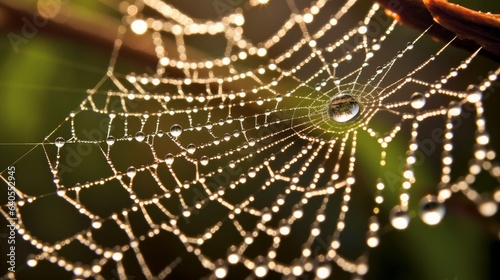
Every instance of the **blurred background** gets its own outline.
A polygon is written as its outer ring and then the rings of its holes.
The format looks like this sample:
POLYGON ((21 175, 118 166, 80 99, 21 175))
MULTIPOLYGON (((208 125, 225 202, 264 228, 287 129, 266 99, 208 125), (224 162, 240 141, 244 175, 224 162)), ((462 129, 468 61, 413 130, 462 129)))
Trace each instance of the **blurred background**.
MULTIPOLYGON (((106 72, 122 14, 117 10, 121 2, 110 0, 95 1, 77 0, 0 0, 0 170, 4 171, 8 166, 15 165, 17 169, 16 178, 18 185, 27 188, 37 196, 50 192, 50 172, 43 150, 39 147, 33 150, 36 144, 41 143, 87 96, 88 89, 92 89, 106 72), (36 25, 30 23, 43 19, 35 14, 40 14, 52 20, 43 20, 36 25)), ((438 227, 430 227, 419 221, 417 212, 412 212, 413 220, 408 229, 402 232, 390 231, 381 236, 381 244, 370 253, 370 271, 365 279, 447 279, 451 280, 476 279, 500 279, 500 243, 491 232, 490 228, 498 225, 498 213, 495 221, 482 219, 473 206, 464 199, 458 197, 447 202, 447 215, 438 227)), ((88 221, 68 218, 56 218, 65 215, 54 200, 37 209, 39 217, 48 217, 43 220, 28 220, 47 230, 40 230, 40 239, 55 240, 75 229, 88 227, 88 221)), ((19 239, 17 250, 19 279, 68 279, 72 275, 65 271, 54 274, 52 269, 43 267, 34 274, 26 269, 24 261, 33 248, 19 239)), ((176 0, 170 2, 183 8, 189 16, 216 19, 219 15, 211 0, 205 2, 176 0)), ((493 95, 486 105, 486 117, 494 149, 500 152, 500 132, 498 128, 498 107, 500 99, 493 95)), ((144 51, 140 41, 125 47, 120 55, 121 63, 132 69, 152 58, 144 51)), ((500 2, 483 0, 474 1, 456 0, 452 2, 477 10, 500 13, 500 2)), ((484 69, 494 69, 498 64, 482 56, 471 68, 479 70, 476 76, 471 70, 467 81, 477 81, 479 75, 485 75, 484 69)), ((1 218, 0 275, 7 269, 4 259, 7 246, 4 237, 5 221, 1 218)), ((403 27, 400 39, 405 42, 417 36, 421 31, 403 27)), ((418 205, 418 198, 434 190, 435 186, 421 186, 413 198, 418 205)), ((485 179, 483 188, 490 191, 499 184, 485 179)), ((451 62, 456 54, 464 56, 464 50, 454 50, 448 54, 451 62)), ((0 193, 1 206, 6 204, 5 192, 0 193)), ((366 9, 359 9, 359 19, 366 13, 366 9)), ((421 47, 417 51, 426 55, 427 48, 421 47)), ((429 47, 436 42, 428 38, 429 47)), ((391 204, 384 211, 390 210, 391 204)), ((93 172, 90 166, 88 172, 93 172)))

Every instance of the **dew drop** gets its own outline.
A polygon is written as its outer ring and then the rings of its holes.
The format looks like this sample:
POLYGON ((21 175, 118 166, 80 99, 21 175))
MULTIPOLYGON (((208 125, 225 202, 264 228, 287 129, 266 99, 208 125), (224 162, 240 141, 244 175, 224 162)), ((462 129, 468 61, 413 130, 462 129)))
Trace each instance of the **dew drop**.
POLYGON ((458 102, 454 101, 452 102, 450 102, 448 112, 450 115, 451 116, 455 117, 460 115, 462 110, 461 111, 461 106, 458 102))
POLYGON ((304 269, 299 260, 297 260, 292 263, 292 267, 291 271, 294 276, 300 276, 304 273, 304 269))
POLYGON ((170 153, 168 153, 165 157, 165 163, 168 165, 172 165, 174 161, 174 155, 170 153))
POLYGON ((108 136, 106 140, 106 143, 111 146, 112 145, 115 143, 115 138, 112 136, 108 136))
POLYGON ((360 107, 354 96, 341 94, 334 97, 330 102, 328 110, 329 115, 331 120, 339 123, 343 123, 348 122, 352 120, 359 115, 360 107))
POLYGON ((200 159, 200 161, 201 165, 206 166, 208 164, 209 160, 210 159, 206 156, 202 156, 200 159))
POLYGON ((496 202, 490 198, 483 198, 482 201, 478 205, 478 209, 482 216, 483 215, 485 217, 490 217, 494 215, 497 211, 498 210, 498 206, 496 202))
POLYGON ((28 254, 27 261, 27 265, 30 267, 35 267, 38 263, 38 262, 35 255, 34 254, 30 254, 29 256, 28 254))
POLYGON ((257 141, 253 138, 250 138, 248 141, 249 146, 255 146, 256 142, 257 141))
POLYGON ((411 106, 415 109, 420 109, 424 107, 426 103, 426 99, 423 93, 417 92, 415 92, 411 97, 411 106))
POLYGON ((378 236, 374 233, 370 232, 367 238, 366 242, 368 246, 372 248, 377 247, 380 241, 379 240, 378 236))
POLYGON ((189 154, 193 154, 196 150, 196 146, 195 145, 191 143, 191 144, 188 145, 186 149, 187 149, 187 151, 189 154))
POLYGON ((259 278, 262 278, 266 276, 268 272, 268 267, 263 263, 257 263, 255 267, 254 266, 254 271, 255 275, 259 278))
POLYGON ((65 141, 64 138, 60 137, 58 137, 57 139, 56 137, 55 143, 56 147, 60 148, 64 146, 65 145, 65 141))
POLYGON ((171 136, 176 138, 180 136, 182 132, 182 127, 180 125, 176 124, 175 124, 171 126, 170 131, 171 136))
POLYGON ((445 209, 443 205, 438 201, 436 197, 431 195, 427 195, 421 199, 420 204, 420 217, 425 224, 431 225, 435 225, 439 223, 443 218, 445 213, 445 209))
POLYGON ((471 103, 475 103, 480 101, 482 98, 482 93, 477 85, 471 85, 467 88, 467 92, 470 94, 467 97, 467 101, 471 103))
POLYGON ((136 174, 136 170, 134 166, 133 168, 132 166, 128 168, 126 172, 126 173, 129 178, 133 178, 136 174))
POLYGON ((250 167, 248 171, 248 175, 250 178, 254 178, 256 176, 257 172, 256 173, 255 169, 251 168, 250 167))
POLYGON ((238 263, 240 259, 240 257, 237 251, 237 249, 233 244, 228 250, 228 256, 227 258, 229 263, 234 264, 238 263))
POLYGON ((136 141, 140 142, 144 141, 145 137, 145 134, 141 131, 140 131, 136 133, 135 136, 136 141))
POLYGON ((214 271, 215 276, 219 279, 225 278, 226 277, 228 272, 228 268, 226 264, 221 260, 218 260, 215 264, 216 267, 214 271))
POLYGON ((391 210, 390 215, 390 221, 393 227, 400 230, 405 229, 409 225, 410 219, 409 214, 405 211, 402 209, 400 205, 397 205, 391 210))
POLYGON ((64 196, 66 193, 66 188, 61 186, 59 186, 58 188, 57 186, 57 191, 56 191, 58 196, 64 196))
POLYGON ((120 261, 123 257, 123 253, 122 252, 119 248, 116 248, 113 250, 112 259, 116 261, 120 261))
POLYGON ((97 229, 101 228, 103 221, 103 220, 99 218, 94 218, 96 219, 93 219, 91 224, 93 228, 97 229))
POLYGON ((288 225, 284 225, 279 228, 279 232, 280 234, 285 236, 289 234, 290 234, 291 229, 290 225, 286 224, 288 225))
POLYGON ((320 279, 325 279, 329 277, 331 273, 331 267, 330 265, 325 263, 326 264, 322 264, 318 265, 317 269, 316 270, 316 276, 320 279))
POLYGON ((272 218, 272 214, 270 210, 266 209, 262 211, 262 216, 261 214, 262 221, 267 222, 271 220, 272 218))

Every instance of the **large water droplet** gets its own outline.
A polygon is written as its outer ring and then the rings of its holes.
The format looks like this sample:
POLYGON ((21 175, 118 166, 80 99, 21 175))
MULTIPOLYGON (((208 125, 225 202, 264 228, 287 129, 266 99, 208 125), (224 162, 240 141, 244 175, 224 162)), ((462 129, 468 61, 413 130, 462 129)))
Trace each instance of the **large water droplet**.
POLYGON ((254 272, 257 277, 260 278, 261 278, 267 275, 268 271, 268 269, 267 265, 263 262, 257 262, 254 268, 254 272))
POLYGON ((469 85, 467 89, 468 94, 467 99, 468 102, 473 103, 479 102, 482 98, 482 93, 478 86, 476 85, 469 85))
POLYGON ((101 228, 103 221, 103 220, 99 218, 96 218, 92 220, 91 224, 93 228, 97 229, 101 228))
POLYGON ((144 141, 145 137, 145 135, 142 131, 138 131, 135 135, 135 137, 136 141, 140 142, 144 141))
POLYGON ((329 277, 331 273, 331 267, 329 264, 325 263, 318 265, 318 266, 316 270, 316 276, 320 279, 325 279, 329 277))
POLYGON ((301 264, 300 260, 294 260, 296 261, 292 262, 292 267, 291 271, 294 276, 300 276, 304 273, 304 269, 302 265, 301 264))
POLYGON ((208 164, 209 160, 210 159, 206 156, 202 156, 200 159, 200 161, 201 165, 207 166, 206 165, 208 164))
POLYGON ((30 254, 29 256, 28 254, 27 261, 27 265, 30 267, 34 267, 38 264, 38 260, 37 260, 35 255, 34 254, 30 254))
POLYGON ((196 146, 195 145, 191 143, 191 145, 190 143, 187 147, 187 151, 189 154, 193 154, 196 150, 196 146))
POLYGON ((250 167, 248 171, 248 175, 250 178, 254 178, 256 176, 257 172, 256 173, 255 169, 251 168, 250 167))
POLYGON ((171 135, 176 138, 180 136, 182 132, 182 127, 180 125, 176 124, 175 124, 171 126, 170 131, 171 135))
POLYGON ((417 92, 415 92, 411 97, 411 106, 415 109, 419 109, 423 108, 426 102, 426 99, 423 93, 417 92))
POLYGON ((57 139, 56 137, 55 143, 56 147, 60 148, 64 146, 65 142, 64 138, 60 137, 58 137, 57 139))
POLYGON ((344 123, 352 120, 359 115, 360 109, 359 104, 353 96, 349 95, 342 94, 336 96, 331 100, 328 108, 328 112, 331 120, 340 123, 344 123))
POLYGON ((490 217, 496 214, 498 207, 497 203, 492 199, 488 197, 484 197, 480 203, 478 205, 478 209, 482 216, 483 215, 485 217, 490 217))
POLYGON ((128 168, 126 172, 127 176, 131 178, 132 178, 136 175, 136 171, 135 167, 132 167, 132 166, 128 168))
POLYGON ((114 249, 112 255, 112 259, 116 261, 120 261, 123 257, 123 253, 119 247, 115 248, 114 249))
POLYGON ((237 251, 237 249, 233 244, 228 250, 227 254, 228 254, 227 258, 229 263, 234 264, 238 263, 240 259, 240 256, 237 251))
POLYGON ((228 272, 228 268, 224 261, 220 260, 218 260, 215 264, 216 267, 214 272, 215 276, 219 279, 225 278, 226 277, 228 272))
POLYGON ((455 117, 460 115, 462 110, 461 107, 461 106, 458 102, 454 101, 452 101, 451 103, 450 101, 448 112, 450 115, 451 116, 455 117))
POLYGON ((62 186, 58 186, 56 191, 58 196, 64 196, 66 193, 66 188, 62 186))
POLYGON ((403 210, 400 205, 397 205, 391 210, 390 215, 390 221, 393 227, 400 230, 405 229, 409 225, 410 219, 408 212, 403 210))
POLYGON ((113 145, 115 142, 115 138, 112 136, 108 136, 106 140, 106 143, 109 145, 113 145))
POLYGON ((165 163, 168 165, 172 165, 174 161, 174 155, 170 153, 168 153, 165 157, 165 163))
POLYGON ((420 204, 420 216, 423 222, 429 225, 435 225, 439 223, 443 218, 445 213, 445 209, 443 205, 439 202, 435 196, 427 195, 421 199, 420 204))

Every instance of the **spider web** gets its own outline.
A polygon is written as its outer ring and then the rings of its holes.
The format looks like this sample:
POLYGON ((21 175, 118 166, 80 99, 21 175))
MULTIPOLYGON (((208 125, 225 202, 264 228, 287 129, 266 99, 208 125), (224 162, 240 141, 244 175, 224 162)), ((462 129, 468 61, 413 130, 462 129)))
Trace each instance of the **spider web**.
MULTIPOLYGON (((437 224, 444 215, 443 203, 455 193, 462 193, 477 206, 482 216, 495 216, 500 194, 492 188, 500 179, 500 166, 496 163, 484 115, 484 106, 500 69, 480 69, 485 77, 472 80, 466 72, 479 68, 477 53, 463 53, 445 44, 429 41, 425 32, 412 39, 377 3, 367 7, 359 1, 269 1, 250 0, 216 20, 190 16, 174 4, 151 0, 120 3, 124 25, 119 30, 107 75, 89 92, 87 97, 41 144, 53 182, 41 194, 28 186, 16 186, 16 232, 32 246, 25 270, 47 265, 70 273, 67 277, 103 279, 201 277, 213 278, 300 277, 313 276, 323 279, 345 274, 359 279, 368 272, 368 254, 391 224, 398 229, 407 228, 411 211, 423 195, 420 214, 425 223, 437 224), (82 227, 51 236, 38 236, 29 215, 48 204, 60 204, 62 225, 71 218, 82 227), (121 60, 120 49, 126 40, 140 40, 155 57, 153 67, 130 65, 121 60), (415 52, 420 49, 429 49, 428 56, 415 52), (360 16, 356 7, 367 12, 360 16), (454 157, 463 158, 457 165, 454 157)), ((8 203, 1 208, 2 215, 9 221, 8 203)), ((9 176, 4 172, 1 177, 7 184, 9 176)))

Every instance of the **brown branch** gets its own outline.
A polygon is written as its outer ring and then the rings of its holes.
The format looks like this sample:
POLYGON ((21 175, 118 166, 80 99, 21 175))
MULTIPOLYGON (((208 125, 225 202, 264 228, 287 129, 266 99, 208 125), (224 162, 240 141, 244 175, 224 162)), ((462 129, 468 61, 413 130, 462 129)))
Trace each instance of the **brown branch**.
POLYGON ((500 57, 500 15, 478 12, 453 4, 451 4, 444 0, 424 0, 425 5, 432 15, 435 21, 444 27, 453 32, 459 37, 472 40, 478 43, 485 49, 497 56, 500 57))
POLYGON ((498 34, 500 34, 500 15, 494 15, 477 12, 449 3, 444 0, 402 0, 398 1, 390 0, 376 0, 387 9, 388 13, 401 22, 421 30, 424 30, 436 22, 441 25, 435 25, 429 30, 429 34, 441 40, 448 41, 456 36, 462 39, 453 41, 454 45, 468 50, 473 51, 482 46, 483 48, 482 54, 500 62, 500 43, 498 34))

